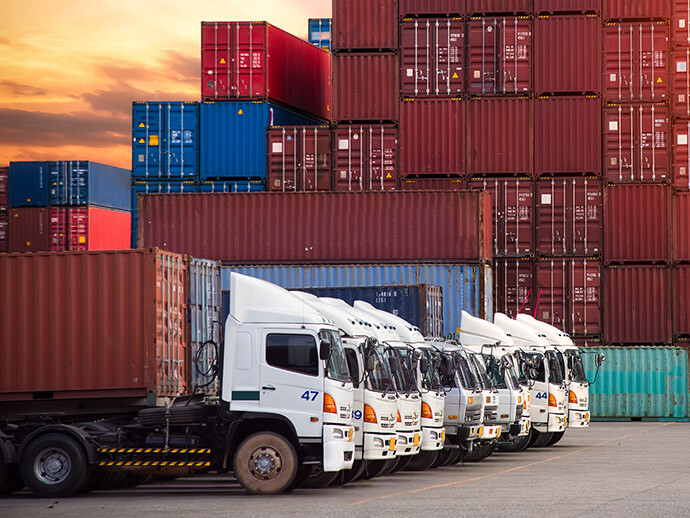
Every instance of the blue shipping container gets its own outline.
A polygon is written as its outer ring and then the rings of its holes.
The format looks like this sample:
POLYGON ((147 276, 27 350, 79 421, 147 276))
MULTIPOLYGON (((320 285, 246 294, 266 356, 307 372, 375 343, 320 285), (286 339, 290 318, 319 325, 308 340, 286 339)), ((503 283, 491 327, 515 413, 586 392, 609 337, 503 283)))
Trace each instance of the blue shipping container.
POLYGON ((331 51, 331 18, 322 18, 320 19, 309 19, 309 42, 324 49, 324 50, 331 51))
POLYGON ((320 121, 304 116, 271 103, 261 102, 233 102, 210 102, 202 104, 200 116, 201 126, 201 143, 200 147, 201 163, 200 176, 202 180, 213 179, 252 179, 265 178, 267 171, 267 130, 268 126, 315 125, 323 125, 320 121))
POLYGON ((207 181, 199 183, 199 192, 204 193, 233 193, 238 192, 242 193, 251 192, 265 192, 265 182, 261 180, 248 181, 244 180, 239 180, 237 181, 207 181))
POLYGON ((126 211, 131 211, 131 174, 129 170, 87 161, 54 161, 52 162, 11 162, 9 173, 9 200, 11 208, 28 207, 71 206, 93 206, 126 211))
POLYGON ((290 266, 244 266, 223 268, 223 291, 230 290, 230 272, 236 272, 268 281, 288 289, 353 286, 398 286, 425 284, 442 287, 444 300, 443 317, 445 335, 456 335, 460 327, 462 310, 478 317, 491 319, 494 311, 492 291, 493 276, 491 266, 484 265, 434 264, 411 264, 409 265, 356 265, 290 266))
POLYGON ((132 174, 134 179, 171 180, 194 180, 198 178, 199 160, 199 102, 134 102, 132 106, 132 174))

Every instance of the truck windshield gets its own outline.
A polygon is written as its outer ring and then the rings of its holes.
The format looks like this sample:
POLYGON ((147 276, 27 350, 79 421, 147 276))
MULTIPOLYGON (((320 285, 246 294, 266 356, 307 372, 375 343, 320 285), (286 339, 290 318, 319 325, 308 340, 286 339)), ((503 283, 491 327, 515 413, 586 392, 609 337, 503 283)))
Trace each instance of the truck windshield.
POLYGON ((586 383, 588 382, 580 353, 579 351, 572 350, 568 350, 566 353, 568 364, 572 377, 572 381, 579 383, 586 383))
POLYGON ((549 367, 549 383, 560 385, 564 380, 562 372, 562 368, 563 366, 559 360, 557 352, 551 351, 547 351, 546 356, 549 367))
POLYGON ((501 366, 499 361, 495 358, 490 355, 483 355, 483 356, 486 367, 487 374, 497 389, 507 389, 508 387, 504 376, 501 371, 501 366))
POLYGON ((463 388, 473 390, 479 388, 477 379, 474 374, 472 369, 466 357, 462 353, 458 352, 455 355, 458 366, 457 373, 463 388))
POLYGON ((391 372, 384 346, 377 346, 375 356, 374 354, 375 365, 375 369, 367 375, 367 389, 378 392, 385 392, 396 388, 393 376, 391 372))
POLYGON ((515 373, 517 377, 519 383, 524 386, 528 384, 527 367, 527 359, 525 355, 522 351, 516 351, 514 357, 515 360, 514 364, 517 365, 516 371, 515 373))
POLYGON ((534 381, 542 382, 546 382, 546 374, 545 361, 541 353, 525 353, 525 356, 528 361, 529 362, 533 361, 534 357, 539 359, 536 366, 537 376, 534 381))
POLYGON ((428 358, 428 367, 426 372, 422 373, 422 387, 426 390, 439 390, 441 387, 441 380, 439 371, 437 367, 439 363, 437 353, 430 349, 422 349, 421 352, 428 358))
POLYGON ((470 359, 476 375, 480 382, 482 389, 491 389, 491 384, 487 375, 485 367, 479 355, 470 352, 470 359))
POLYGON ((330 355, 327 364, 327 377, 334 380, 344 382, 351 381, 346 359, 339 332, 330 330, 321 330, 319 334, 321 340, 329 341, 330 345, 330 355))
POLYGON ((416 374, 411 367, 411 357, 410 352, 407 348, 395 347, 389 350, 389 354, 393 354, 398 358, 400 367, 394 375, 394 378, 396 382, 396 388, 400 393, 418 392, 417 385, 416 374))

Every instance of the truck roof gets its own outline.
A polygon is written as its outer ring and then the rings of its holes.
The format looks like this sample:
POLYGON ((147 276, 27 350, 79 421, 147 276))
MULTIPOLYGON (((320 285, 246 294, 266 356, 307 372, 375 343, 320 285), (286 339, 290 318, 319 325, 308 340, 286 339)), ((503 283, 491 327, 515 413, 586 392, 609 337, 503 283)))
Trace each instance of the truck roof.
POLYGON ((516 346, 550 346, 549 340, 544 336, 525 324, 521 322, 514 320, 502 313, 496 313, 494 317, 495 324, 503 330, 506 334, 512 338, 516 346))
POLYGON ((378 309, 369 303, 358 299, 354 304, 355 308, 377 317, 386 323, 394 327, 401 341, 407 343, 425 343, 424 338, 420 331, 408 322, 401 318, 386 311, 378 309))
POLYGON ((574 347, 574 344, 568 334, 560 330, 554 326, 545 322, 540 321, 529 315, 525 314, 521 314, 517 316, 517 321, 525 324, 531 327, 540 333, 544 334, 551 344, 557 346, 569 346, 574 347))
POLYGON ((515 346, 514 340, 504 332, 502 328, 488 321, 475 317, 462 310, 461 319, 461 325, 459 337, 460 341, 463 346, 479 346, 492 345, 515 346))

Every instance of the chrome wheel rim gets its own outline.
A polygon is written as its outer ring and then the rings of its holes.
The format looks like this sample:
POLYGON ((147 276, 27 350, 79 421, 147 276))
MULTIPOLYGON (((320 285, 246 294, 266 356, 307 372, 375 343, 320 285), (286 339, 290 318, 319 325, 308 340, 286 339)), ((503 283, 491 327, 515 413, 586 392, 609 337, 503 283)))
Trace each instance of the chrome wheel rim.
POLYGON ((68 454, 63 449, 52 447, 42 450, 36 457, 34 464, 34 474, 37 479, 44 484, 49 485, 56 485, 64 482, 69 476, 71 472, 71 461, 68 454))

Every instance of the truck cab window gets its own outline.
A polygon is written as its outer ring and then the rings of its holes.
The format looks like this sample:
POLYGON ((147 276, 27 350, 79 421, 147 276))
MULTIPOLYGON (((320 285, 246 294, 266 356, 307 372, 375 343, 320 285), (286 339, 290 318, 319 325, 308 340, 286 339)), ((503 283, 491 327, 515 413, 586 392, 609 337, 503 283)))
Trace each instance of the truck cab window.
POLYGON ((269 365, 281 369, 308 375, 315 376, 319 376, 318 354, 316 341, 314 337, 310 335, 282 334, 268 334, 266 341, 266 360, 269 365))
POLYGON ((350 349, 345 350, 346 359, 349 371, 354 387, 354 388, 358 388, 360 383, 360 374, 358 366, 357 355, 357 351, 350 349))

